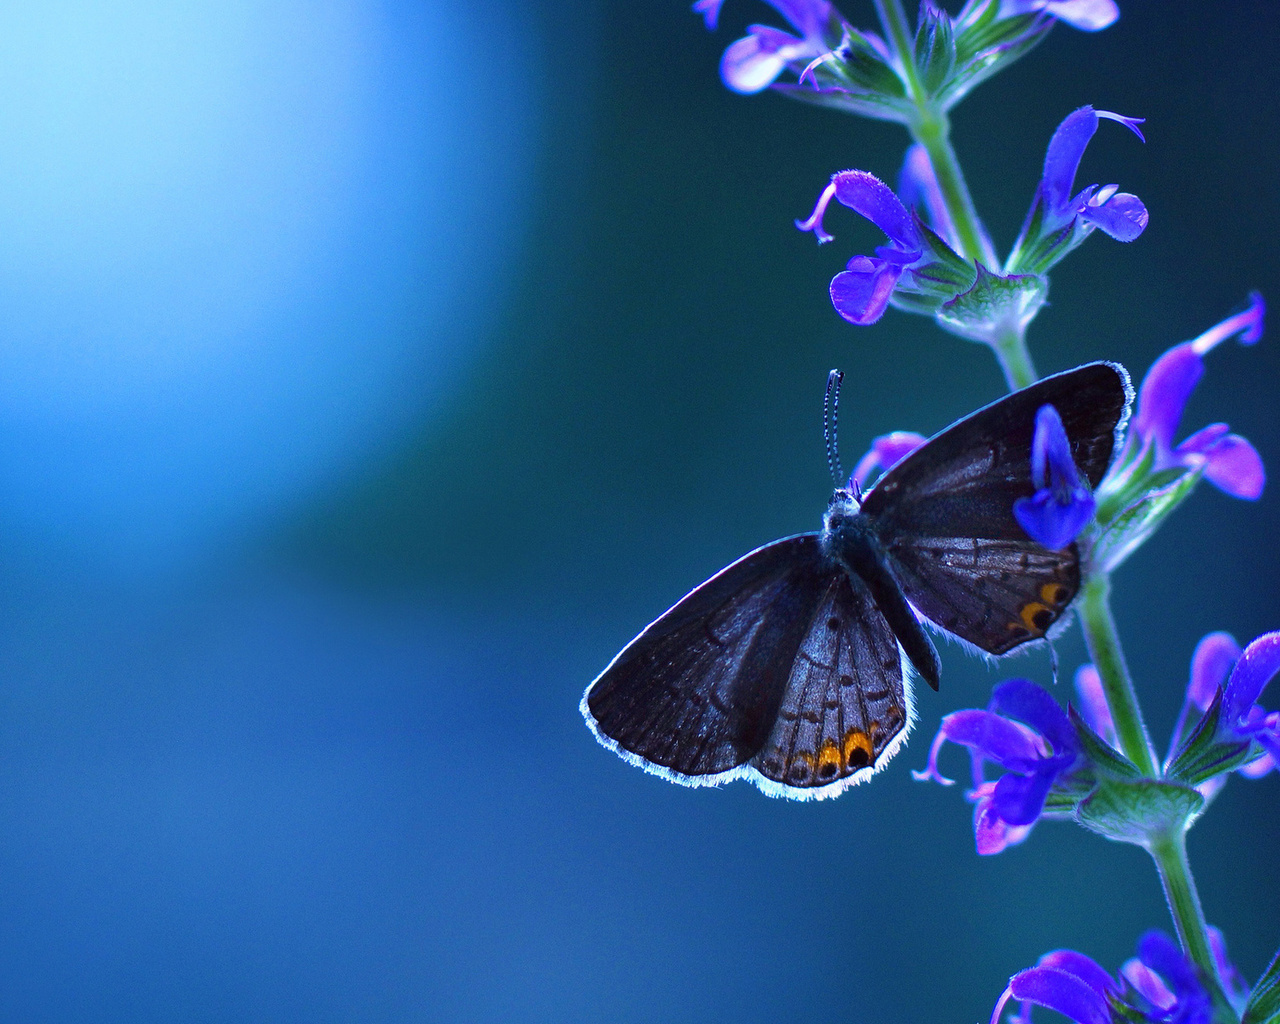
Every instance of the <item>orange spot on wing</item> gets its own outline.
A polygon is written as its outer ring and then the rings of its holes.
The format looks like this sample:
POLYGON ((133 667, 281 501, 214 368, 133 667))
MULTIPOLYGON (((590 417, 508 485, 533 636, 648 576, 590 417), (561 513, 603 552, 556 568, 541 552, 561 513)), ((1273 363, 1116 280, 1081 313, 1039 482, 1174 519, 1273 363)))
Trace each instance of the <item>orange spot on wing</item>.
POLYGON ((1019 615, 1025 628, 1036 635, 1041 635, 1044 631, 1035 621, 1035 617, 1041 612, 1052 612, 1049 607, 1039 602, 1028 602, 1020 611, 1019 615))
POLYGON ((1051 606, 1058 606, 1062 604, 1067 600, 1068 594, 1067 588, 1057 583, 1048 583, 1043 585, 1040 592, 1042 600, 1051 606))

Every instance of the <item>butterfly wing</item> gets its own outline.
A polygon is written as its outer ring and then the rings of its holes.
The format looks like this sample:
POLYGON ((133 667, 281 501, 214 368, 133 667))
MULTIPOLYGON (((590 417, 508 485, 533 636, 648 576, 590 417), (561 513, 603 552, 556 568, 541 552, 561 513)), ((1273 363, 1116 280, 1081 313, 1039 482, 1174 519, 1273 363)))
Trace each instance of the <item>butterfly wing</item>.
POLYGON ((913 716, 909 691, 904 682, 903 656, 891 629, 863 582, 841 571, 833 579, 815 613, 795 659, 774 726, 765 745, 749 764, 761 777, 753 780, 766 792, 804 799, 834 795, 883 766, 902 744, 913 716))
POLYGON ((1055 375, 997 401, 952 425, 892 468, 866 497, 861 510, 873 519, 904 590, 915 607, 936 624, 992 654, 1002 654, 1021 643, 1044 635, 1075 596, 1080 584, 1079 555, 1074 543, 1060 552, 1049 551, 1027 537, 1013 515, 1014 502, 1035 492, 1029 468, 1036 413, 1043 404, 1053 404, 1061 416, 1076 465, 1095 488, 1109 465, 1133 393, 1126 371, 1117 364, 1097 362, 1055 375))
POLYGON ((805 534, 769 544, 743 557, 686 596, 629 644, 587 690, 580 708, 600 741, 631 762, 685 785, 715 784, 745 775, 770 794, 803 798, 828 795, 866 775, 887 750, 892 755, 909 714, 897 641, 862 585, 823 557, 816 534, 805 534))

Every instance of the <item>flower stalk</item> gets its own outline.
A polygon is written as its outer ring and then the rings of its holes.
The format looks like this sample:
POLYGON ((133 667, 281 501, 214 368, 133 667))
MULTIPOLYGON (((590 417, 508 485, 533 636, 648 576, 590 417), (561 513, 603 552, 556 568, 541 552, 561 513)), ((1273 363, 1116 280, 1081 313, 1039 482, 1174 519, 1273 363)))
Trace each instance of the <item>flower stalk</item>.
POLYGON ((1159 777, 1155 754, 1143 720, 1109 603, 1110 581, 1104 573, 1091 574, 1082 587, 1079 603, 1083 632, 1090 655, 1099 675, 1106 700, 1114 722, 1121 751, 1149 778, 1159 777))
POLYGON ((1185 848, 1185 829, 1179 829, 1170 834, 1153 837, 1147 848, 1155 863, 1182 949, 1200 971, 1214 1005, 1214 1020, 1236 1022, 1239 1018, 1223 993, 1223 986, 1210 945, 1207 926, 1185 848))

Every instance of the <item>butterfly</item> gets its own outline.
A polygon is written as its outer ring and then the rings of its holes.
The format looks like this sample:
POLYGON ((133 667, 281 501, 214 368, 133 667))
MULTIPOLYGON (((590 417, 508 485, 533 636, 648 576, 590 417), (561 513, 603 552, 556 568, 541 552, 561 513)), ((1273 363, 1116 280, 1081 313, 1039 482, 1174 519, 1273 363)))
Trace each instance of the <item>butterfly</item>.
POLYGON ((1030 539, 1012 515, 1014 502, 1034 494, 1030 456, 1037 410, 1049 403, 1058 410, 1080 473, 1096 488, 1110 463, 1133 395, 1127 372, 1116 363, 1096 362, 1045 378, 954 423, 888 469, 867 494, 837 486, 820 530, 768 543, 742 557, 693 590, 641 632, 587 688, 579 707, 597 739, 626 760, 681 785, 713 785, 744 777, 769 795, 803 799, 831 797, 880 769, 904 742, 913 718, 909 665, 937 690, 940 670, 937 652, 916 613, 944 632, 994 656, 1044 636, 1075 597, 1081 583, 1080 554, 1075 542, 1055 552, 1030 539))

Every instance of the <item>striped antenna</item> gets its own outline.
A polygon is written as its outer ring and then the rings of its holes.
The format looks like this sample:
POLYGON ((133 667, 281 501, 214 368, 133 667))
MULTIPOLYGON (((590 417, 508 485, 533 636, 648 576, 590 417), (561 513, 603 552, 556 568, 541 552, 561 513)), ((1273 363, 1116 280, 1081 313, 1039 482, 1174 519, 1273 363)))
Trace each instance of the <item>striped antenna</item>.
POLYGON ((835 485, 838 489, 843 485, 843 481, 838 448, 837 425, 840 391, 844 373, 837 369, 832 369, 829 374, 826 388, 823 417, 824 425, 824 435, 828 464, 835 485))

